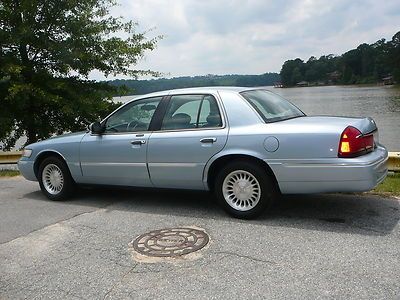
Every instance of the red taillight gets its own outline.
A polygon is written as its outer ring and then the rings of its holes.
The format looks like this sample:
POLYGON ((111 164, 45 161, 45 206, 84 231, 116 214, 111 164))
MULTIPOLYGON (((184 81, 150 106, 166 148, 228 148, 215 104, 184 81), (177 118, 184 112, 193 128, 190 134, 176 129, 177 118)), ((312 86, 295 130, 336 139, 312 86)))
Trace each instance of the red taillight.
POLYGON ((373 150, 374 146, 374 138, 372 133, 367 135, 363 135, 356 127, 348 126, 343 132, 340 140, 338 153, 338 157, 354 157, 362 155, 369 152, 373 150))

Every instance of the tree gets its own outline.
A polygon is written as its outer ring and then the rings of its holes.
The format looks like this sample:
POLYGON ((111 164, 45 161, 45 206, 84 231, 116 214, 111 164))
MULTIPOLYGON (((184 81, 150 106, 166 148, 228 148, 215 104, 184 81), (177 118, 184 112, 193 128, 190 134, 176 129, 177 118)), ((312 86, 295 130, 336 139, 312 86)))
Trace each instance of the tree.
POLYGON ((303 80, 303 77, 299 67, 295 67, 293 71, 291 80, 292 84, 295 84, 303 80))
POLYGON ((389 43, 390 47, 389 54, 389 61, 392 68, 392 73, 394 78, 396 82, 400 83, 400 31, 399 31, 392 37, 392 41, 389 43))
POLYGON ((303 80, 302 75, 303 77, 302 72, 304 68, 304 63, 302 59, 296 58, 295 60, 291 60, 285 61, 283 65, 280 73, 282 82, 284 86, 292 86, 294 85, 298 82, 303 80))
POLYGON ((158 75, 150 70, 134 70, 134 66, 143 56, 145 52, 153 50, 161 37, 147 38, 146 33, 137 33, 137 23, 110 16, 108 11, 117 3, 113 0, 1 0, 0 7, 0 141, 4 142, 7 148, 13 147, 16 139, 25 134, 29 144, 52 134, 85 128, 89 121, 103 116, 116 106, 108 101, 116 92, 116 88, 107 84, 88 80, 89 74, 95 70, 107 76, 121 74, 133 77, 144 74, 158 75))

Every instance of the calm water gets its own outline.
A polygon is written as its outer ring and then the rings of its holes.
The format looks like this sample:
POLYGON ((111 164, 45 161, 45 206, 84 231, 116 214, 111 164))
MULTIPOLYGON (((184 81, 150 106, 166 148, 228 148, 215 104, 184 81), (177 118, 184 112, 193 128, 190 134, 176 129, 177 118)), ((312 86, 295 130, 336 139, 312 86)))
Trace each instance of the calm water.
MULTIPOLYGON (((347 86, 327 86, 323 87, 279 88, 265 87, 291 101, 308 115, 325 115, 348 116, 370 116, 376 121, 379 131, 380 141, 391 151, 400 151, 400 88, 391 86, 375 86, 369 87, 347 86)), ((132 99, 136 96, 115 97, 114 100, 124 102, 132 99)))

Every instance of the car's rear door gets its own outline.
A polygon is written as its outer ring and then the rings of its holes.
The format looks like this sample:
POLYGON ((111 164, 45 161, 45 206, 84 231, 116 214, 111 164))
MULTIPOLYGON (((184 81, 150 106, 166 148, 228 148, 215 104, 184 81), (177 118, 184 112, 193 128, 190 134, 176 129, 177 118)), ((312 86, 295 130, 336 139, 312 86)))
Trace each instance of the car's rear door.
POLYGON ((204 168, 208 160, 214 155, 223 149, 226 143, 228 134, 228 130, 222 108, 219 103, 217 95, 205 94, 187 94, 185 95, 171 95, 167 101, 164 115, 159 125, 159 130, 153 132, 149 139, 148 152, 148 167, 152 183, 157 187, 168 188, 204 189, 202 180, 204 168))
POLYGON ((87 183, 117 185, 132 186, 151 186, 151 182, 148 173, 146 161, 148 143, 148 139, 151 133, 150 128, 153 117, 163 97, 155 97, 153 98, 143 99, 132 102, 114 113, 105 120, 106 131, 100 135, 88 133, 81 141, 80 150, 80 158, 82 174, 82 182, 87 183))

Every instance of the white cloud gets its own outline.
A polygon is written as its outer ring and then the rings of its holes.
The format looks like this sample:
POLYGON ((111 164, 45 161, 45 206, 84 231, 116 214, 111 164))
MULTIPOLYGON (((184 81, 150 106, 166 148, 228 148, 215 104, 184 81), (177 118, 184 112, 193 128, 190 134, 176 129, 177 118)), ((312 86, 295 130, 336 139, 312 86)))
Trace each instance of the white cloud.
MULTIPOLYGON (((148 69, 168 73, 172 76, 234 73, 243 74, 258 74, 266 72, 279 72, 284 60, 300 57, 306 61, 311 55, 318 56, 332 53, 340 54, 364 42, 371 43, 381 38, 389 39, 399 30, 400 4, 398 0, 375 1, 371 0, 363 1, 359 0, 349 1, 304 0, 300 1, 286 0, 281 1, 251 0, 226 0, 222 1, 202 0, 120 0, 120 5, 112 10, 112 14, 139 21, 139 30, 157 28, 148 35, 165 35, 164 40, 160 41, 156 50, 147 54, 145 59, 138 64, 137 68, 148 69)), ((95 79, 104 79, 101 75, 95 72, 91 76, 95 79)))

